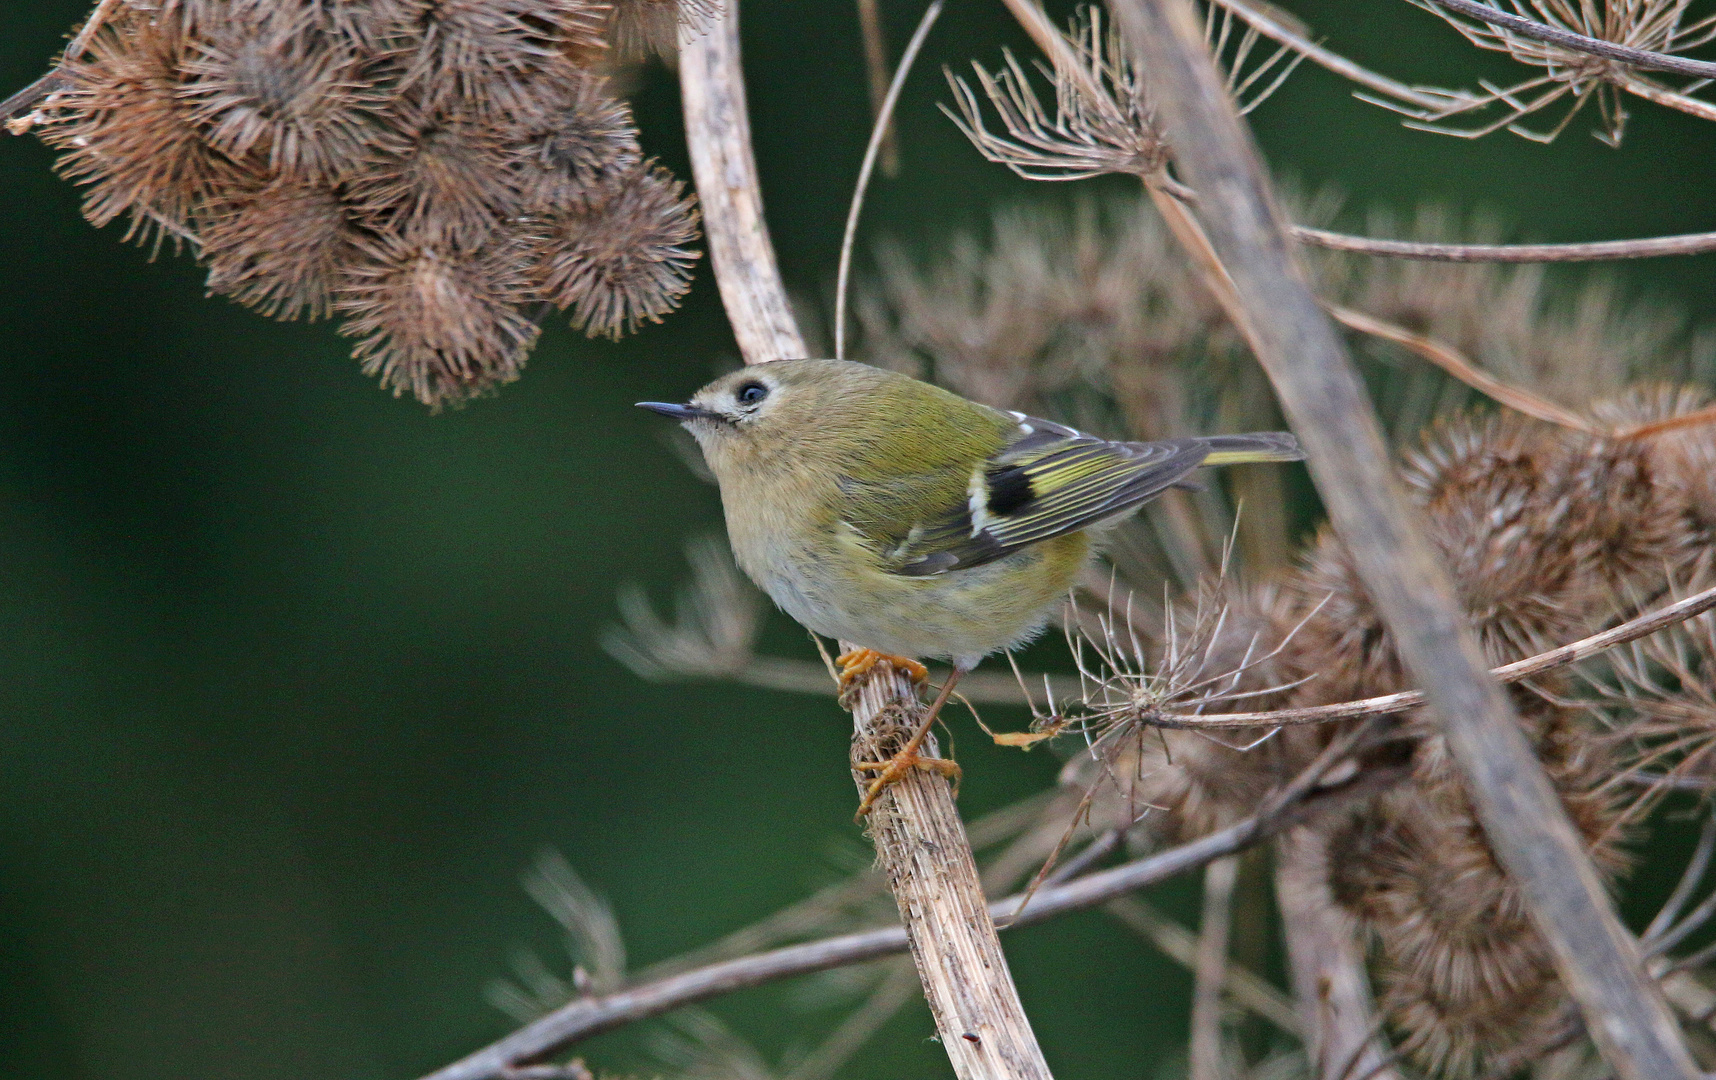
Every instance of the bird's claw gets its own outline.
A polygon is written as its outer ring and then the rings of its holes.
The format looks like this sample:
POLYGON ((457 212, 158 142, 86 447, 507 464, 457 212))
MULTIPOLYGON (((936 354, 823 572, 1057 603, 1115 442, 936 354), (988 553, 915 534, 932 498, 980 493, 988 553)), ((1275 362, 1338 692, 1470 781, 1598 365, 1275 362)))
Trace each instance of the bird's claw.
POLYGON ((861 821, 871 810, 876 800, 886 788, 902 779, 914 769, 936 772, 953 782, 953 795, 957 797, 962 771, 957 763, 948 759, 924 757, 913 747, 908 747, 888 760, 875 762, 857 762, 853 764, 854 771, 879 773, 866 791, 855 816, 855 821, 861 821))
POLYGON ((884 653, 867 648, 858 648, 842 654, 836 660, 840 666, 839 679, 839 688, 841 695, 845 695, 861 677, 867 674, 877 665, 885 662, 910 677, 915 684, 922 685, 928 682, 929 673, 927 668, 916 660, 884 653))

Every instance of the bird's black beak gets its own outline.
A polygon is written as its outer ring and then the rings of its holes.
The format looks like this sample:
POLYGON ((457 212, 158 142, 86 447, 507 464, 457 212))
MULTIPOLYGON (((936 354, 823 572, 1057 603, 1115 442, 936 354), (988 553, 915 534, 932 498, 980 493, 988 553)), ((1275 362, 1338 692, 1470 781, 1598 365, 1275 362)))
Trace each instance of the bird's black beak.
POLYGON ((674 419, 683 421, 714 416, 711 412, 694 405, 657 402, 640 402, 635 406, 674 419))

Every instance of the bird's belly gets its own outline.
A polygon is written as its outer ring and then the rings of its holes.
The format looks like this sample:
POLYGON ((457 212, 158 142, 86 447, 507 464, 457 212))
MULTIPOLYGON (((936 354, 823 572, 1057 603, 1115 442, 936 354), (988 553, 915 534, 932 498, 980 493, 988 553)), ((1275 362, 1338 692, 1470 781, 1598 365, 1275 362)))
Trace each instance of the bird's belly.
POLYGON ((806 627, 822 635, 905 657, 974 659, 1027 640, 1040 631, 1075 580, 1089 553, 1089 541, 1081 532, 1048 540, 984 565, 928 577, 907 577, 889 573, 872 565, 802 553, 777 553, 777 557, 745 567, 781 608, 806 627))

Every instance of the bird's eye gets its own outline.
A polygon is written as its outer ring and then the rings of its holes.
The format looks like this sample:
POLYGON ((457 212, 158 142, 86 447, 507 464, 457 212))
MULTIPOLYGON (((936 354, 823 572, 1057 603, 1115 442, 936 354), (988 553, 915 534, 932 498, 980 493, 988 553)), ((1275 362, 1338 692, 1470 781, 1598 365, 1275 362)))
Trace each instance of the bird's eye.
POLYGON ((756 405, 766 398, 769 389, 760 382, 747 382, 736 390, 736 399, 740 404, 750 406, 756 405))

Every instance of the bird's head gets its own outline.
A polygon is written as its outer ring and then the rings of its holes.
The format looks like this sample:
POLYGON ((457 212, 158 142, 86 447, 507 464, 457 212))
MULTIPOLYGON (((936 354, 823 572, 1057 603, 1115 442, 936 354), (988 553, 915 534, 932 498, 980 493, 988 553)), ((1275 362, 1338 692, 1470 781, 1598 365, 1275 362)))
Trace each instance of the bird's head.
POLYGON ((784 360, 745 367, 713 381, 682 404, 643 402, 638 407, 678 420, 694 436, 717 479, 723 482, 736 471, 805 463, 825 452, 835 454, 853 421, 860 421, 898 377, 861 363, 830 360, 784 360))

